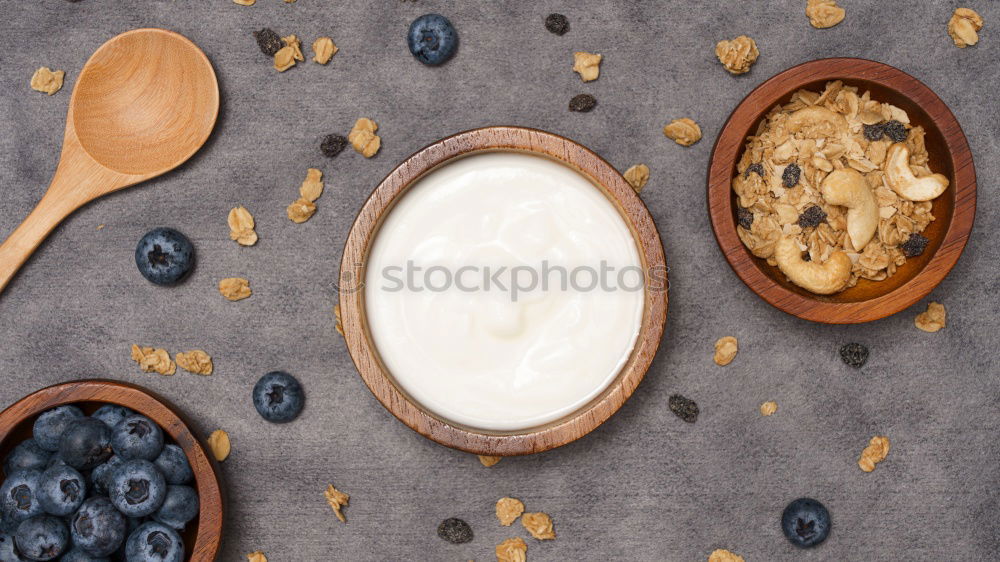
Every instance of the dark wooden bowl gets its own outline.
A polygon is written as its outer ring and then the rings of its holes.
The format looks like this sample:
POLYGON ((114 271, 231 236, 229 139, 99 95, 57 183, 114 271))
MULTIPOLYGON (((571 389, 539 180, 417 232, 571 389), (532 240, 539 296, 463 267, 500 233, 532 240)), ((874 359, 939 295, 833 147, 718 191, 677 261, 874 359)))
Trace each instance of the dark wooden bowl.
POLYGON ((812 321, 841 324, 866 322, 889 316, 910 306, 930 293, 952 269, 964 249, 974 222, 976 203, 976 176, 972 155, 966 138, 956 118, 937 95, 917 79, 891 66, 863 59, 834 58, 807 62, 780 73, 757 87, 735 109, 717 138, 708 169, 707 195, 711 224, 722 252, 737 275, 759 296, 782 311, 812 321), (873 99, 894 104, 907 112, 913 124, 926 129, 926 144, 932 169, 947 176, 951 182, 948 189, 932 203, 935 219, 924 232, 931 242, 921 257, 909 259, 890 279, 878 282, 861 279, 856 286, 835 295, 815 295, 790 283, 780 271, 750 253, 739 239, 736 229, 736 197, 730 186, 747 137, 755 132, 760 121, 774 105, 787 103, 795 91, 803 88, 822 91, 826 82, 837 79, 871 92, 873 99))
POLYGON ((359 213, 348 236, 341 266, 340 301, 342 320, 347 346, 361 376, 373 394, 393 415, 415 431, 443 445, 481 455, 511 456, 540 452, 569 443, 592 431, 617 411, 638 385, 652 361, 662 336, 667 312, 666 264, 660 238, 652 219, 641 200, 625 180, 610 164, 588 149, 561 136, 534 129, 514 127, 489 127, 460 133, 431 144, 408 158, 389 174, 374 191, 359 213), (532 429, 508 432, 488 431, 461 426, 440 418, 423 407, 400 388, 382 362, 368 332, 363 290, 367 257, 372 242, 384 218, 407 189, 423 176, 444 164, 465 156, 490 151, 523 152, 547 157, 568 165, 590 179, 616 206, 632 231, 645 270, 661 273, 661 283, 645 283, 645 303, 640 330, 632 355, 612 383, 588 404, 566 417, 532 429))
POLYGON ((136 386, 115 381, 95 380, 84 380, 55 385, 37 391, 23 398, 0 413, 0 458, 4 458, 20 442, 31 437, 34 420, 41 413, 59 405, 74 404, 89 415, 102 405, 109 403, 127 407, 155 421, 185 453, 193 471, 200 504, 199 518, 189 524, 182 535, 185 545, 187 560, 194 562, 209 562, 215 560, 220 546, 223 517, 223 503, 220 483, 215 464, 198 438, 193 434, 174 408, 163 400, 136 386))

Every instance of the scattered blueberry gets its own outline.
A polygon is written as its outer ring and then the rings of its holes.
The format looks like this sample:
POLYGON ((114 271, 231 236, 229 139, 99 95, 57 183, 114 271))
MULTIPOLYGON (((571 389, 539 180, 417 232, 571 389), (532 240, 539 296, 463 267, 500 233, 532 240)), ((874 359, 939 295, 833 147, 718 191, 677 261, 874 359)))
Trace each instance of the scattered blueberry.
POLYGON ((169 228, 160 227, 150 231, 143 236, 136 247, 135 258, 137 266, 141 274, 152 283, 159 285, 171 285, 177 283, 190 271, 194 264, 194 247, 188 238, 176 230, 169 228))
POLYGON ((676 393, 668 398, 668 406, 671 411, 685 422, 690 423, 696 422, 699 413, 699 409, 696 402, 676 393))
POLYGON ((922 255, 929 242, 929 238, 917 233, 912 233, 910 236, 900 247, 906 257, 916 257, 922 255))
POLYGON ((284 47, 284 43, 279 35, 269 28, 263 28, 252 33, 262 53, 272 58, 280 49, 284 47))
POLYGON ((790 163, 785 168, 782 174, 783 187, 792 188, 799 182, 801 174, 801 169, 796 163, 790 163))
POLYGON ((473 532, 471 527, 463 520, 456 518, 447 518, 438 525, 437 533, 439 537, 451 543, 456 544, 469 543, 473 538, 473 532))
POLYGON ((72 420, 85 417, 83 413, 78 407, 70 405, 63 405, 47 411, 41 414, 34 423, 33 430, 33 436, 38 446, 46 450, 54 452, 58 450, 60 436, 72 420))
POLYGON ((111 477, 115 469, 125 462, 118 455, 113 455, 105 462, 99 465, 92 470, 90 476, 91 488, 96 494, 107 495, 111 477))
MULTIPOLYGON (((18 444, 8 455, 4 461, 3 469, 5 474, 11 474, 19 470, 44 470, 47 466, 52 455, 51 453, 39 446, 35 439, 28 439, 18 444)), ((1 557, 0 562, 4 562, 1 557)))
POLYGON ((570 99, 569 105, 569 110, 575 112, 590 112, 597 104, 596 98, 589 94, 579 94, 570 99))
POLYGON ((570 28, 569 20, 565 15, 557 13, 552 13, 547 16, 545 20, 545 28, 552 33, 561 36, 568 32, 570 28))
POLYGON ((296 418, 302 410, 304 403, 304 394, 300 383, 288 373, 280 371, 275 371, 266 374, 258 380, 253 389, 252 396, 254 405, 259 414, 266 420, 275 423, 283 423, 288 422, 296 418))
POLYGON ((37 561, 45 561, 57 559, 68 547, 69 539, 69 533, 65 523, 62 519, 51 515, 38 515, 21 522, 14 536, 17 549, 27 558, 37 561))
POLYGON ((830 532, 831 524, 829 513, 825 507, 818 501, 810 498, 801 498, 792 502, 785 508, 781 520, 782 529, 785 535, 793 545, 803 548, 807 548, 817 545, 825 540, 830 532))
POLYGON ((146 460, 134 459, 125 462, 112 473, 108 487, 110 501, 125 515, 131 517, 142 517, 152 514, 162 505, 166 492, 166 483, 164 477, 152 463, 146 460))
POLYGON ((127 523, 125 516, 119 512, 108 498, 102 497, 88 498, 72 518, 70 524, 70 528, 73 544, 93 556, 108 556, 117 550, 126 539, 127 523))
POLYGON ((22 521, 43 513, 44 511, 37 499, 37 495, 40 488, 42 472, 37 470, 24 470, 8 475, 0 487, 0 517, 3 523, 3 531, 12 533, 22 521))
POLYGON ((178 531, 183 530, 186 524, 199 515, 199 497, 196 491, 191 486, 175 485, 169 485, 167 489, 166 495, 162 505, 158 511, 154 513, 153 519, 178 531))
POLYGON ((800 228, 808 228, 817 226, 827 219, 827 214, 822 208, 816 205, 812 205, 805 210, 799 217, 797 223, 800 228))
POLYGON ((181 562, 184 555, 183 541, 176 531, 162 524, 155 522, 146 522, 128 536, 125 551, 128 562, 181 562))
POLYGON ((0 562, 25 562, 28 560, 20 555, 16 548, 13 535, 4 533, 0 535, 0 562))
POLYGON ((908 130, 904 124, 897 120, 890 120, 883 124, 883 129, 886 135, 890 137, 893 142, 898 143, 905 142, 908 136, 908 130))
POLYGON ((323 138, 320 147, 320 149, 323 155, 329 158, 333 158, 339 155, 348 144, 348 139, 341 135, 337 134, 329 134, 323 138))
POLYGON ((79 547, 74 547, 74 548, 62 556, 59 560, 61 562, 109 562, 109 559, 105 557, 96 557, 92 556, 79 547))
POLYGON ((172 485, 187 484, 193 480, 193 473, 188 460, 184 452, 179 446, 172 444, 166 444, 159 456, 153 461, 156 466, 164 476, 167 483, 172 485))
POLYGON ((112 429, 125 418, 136 413, 128 408, 113 404, 105 404, 93 413, 91 417, 102 421, 112 429))
POLYGON ((448 19, 438 14, 426 14, 414 20, 410 25, 407 36, 408 47, 412 55, 424 64, 434 66, 441 65, 451 58, 455 52, 458 44, 458 34, 448 19))
POLYGON ((856 343, 848 343, 840 348, 839 353, 841 358, 845 364, 855 368, 861 368, 866 362, 869 356, 869 349, 862 344, 856 343))
POLYGON ((112 455, 111 438, 111 430, 103 421, 93 418, 80 418, 72 421, 60 437, 58 456, 68 465, 80 470, 89 470, 103 462, 112 455))
POLYGON ((116 426, 112 432, 112 447, 115 454, 124 460, 139 459, 151 461, 158 457, 162 450, 164 442, 163 432, 157 424, 145 416, 138 414, 134 414, 127 417, 116 426))
POLYGON ((65 465, 56 465, 49 468, 42 473, 37 496, 37 500, 44 511, 52 515, 67 516, 75 512, 85 500, 87 486, 85 478, 73 467, 65 465))
POLYGON ((863 127, 863 133, 865 138, 870 141, 874 142, 882 139, 885 134, 885 129, 884 124, 865 124, 863 127))
POLYGON ((748 178, 750 173, 756 173, 759 177, 763 178, 765 173, 762 163, 757 162, 749 165, 744 172, 744 179, 748 178))
POLYGON ((738 206, 737 211, 737 218, 738 224, 746 230, 750 230, 752 226, 754 219, 753 212, 746 208, 738 206))

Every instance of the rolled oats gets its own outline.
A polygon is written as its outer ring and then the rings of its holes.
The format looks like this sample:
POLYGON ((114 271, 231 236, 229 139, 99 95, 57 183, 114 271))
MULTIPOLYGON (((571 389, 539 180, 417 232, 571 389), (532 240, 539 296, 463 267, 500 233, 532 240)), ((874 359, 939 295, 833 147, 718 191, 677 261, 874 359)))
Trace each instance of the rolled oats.
POLYGON ((301 49, 301 41, 293 34, 282 38, 282 40, 286 46, 292 48, 292 55, 295 61, 304 61, 305 59, 301 49))
POLYGON ((495 551, 497 562, 526 562, 526 556, 527 546, 523 539, 519 537, 514 537, 507 539, 496 546, 495 551))
POLYGON ((936 332, 946 327, 946 309, 942 304, 935 302, 930 302, 926 311, 917 315, 915 319, 915 326, 920 330, 931 333, 936 332))
POLYGON ((954 12, 948 23, 947 28, 949 36, 953 39, 955 45, 960 48, 964 48, 971 45, 975 45, 979 39, 977 32, 983 27, 984 21, 980 15, 972 9, 964 8, 957 8, 954 12))
POLYGON ((374 156, 380 148, 381 140, 379 136, 374 133, 379 128, 375 122, 367 118, 359 118, 348 135, 348 139, 356 151, 367 158, 374 156))
POLYGON ((227 278, 219 281, 219 291, 222 296, 231 301, 238 301, 250 297, 252 293, 247 279, 241 278, 227 278))
POLYGON ((303 198, 299 198, 287 207, 286 212, 289 219, 296 223, 302 223, 306 221, 314 215, 316 211, 316 205, 312 202, 303 198))
MULTIPOLYGON (((268 562, 268 560, 262 551, 257 551, 246 555, 248 562, 268 562)), ((252 2, 255 0, 249 0, 252 2)))
POLYGON ((133 344, 131 347, 131 357, 141 368, 145 372, 154 372, 167 376, 174 375, 176 371, 176 364, 171 360, 169 355, 165 349, 148 347, 143 347, 133 344))
POLYGON ((349 495, 336 489, 331 483, 325 490, 324 495, 328 503, 338 519, 343 523, 346 523, 346 518, 342 511, 343 507, 348 506, 350 497, 349 495))
POLYGON ((31 88, 37 91, 52 95, 62 89, 65 72, 61 70, 53 71, 47 67, 40 67, 34 73, 30 81, 31 88))
POLYGON ((521 516, 524 511, 524 504, 519 500, 509 497, 504 497, 497 501, 495 509, 496 516, 502 526, 510 526, 517 518, 521 516))
POLYGON ((735 337, 729 336, 718 339, 715 343, 715 352, 713 358, 714 362, 720 366, 725 366, 731 363, 738 353, 738 341, 735 337))
POLYGON ((277 51, 274 56, 274 68, 280 72, 282 72, 296 65, 295 54, 294 47, 286 46, 277 51))
POLYGON ((207 440, 209 447, 212 451, 214 457, 217 461, 221 462, 227 459, 231 451, 231 443, 228 433, 223 430, 219 429, 212 432, 207 440))
POLYGON ((711 553, 708 558, 708 562, 745 562, 743 557, 735 554, 725 549, 717 549, 711 553))
POLYGON ((535 538, 539 540, 551 540, 556 538, 551 517, 543 512, 535 512, 531 513, 523 513, 521 520, 522 526, 535 538))
POLYGON ((309 168, 305 179, 301 185, 299 191, 302 198, 314 203, 322 194, 324 189, 324 185, 322 180, 323 174, 319 169, 309 168))
POLYGON ((641 191, 649 179, 649 168, 644 164, 636 164, 628 169, 624 174, 624 177, 637 193, 641 192, 641 191))
POLYGON ((871 438, 868 445, 864 448, 858 461, 858 465, 861 470, 865 472, 871 472, 875 469, 875 465, 884 460, 887 456, 890 446, 889 438, 884 436, 876 436, 871 438))
POLYGON ((702 137, 702 133, 698 124, 690 118, 682 118, 674 120, 663 128, 664 135, 673 140, 678 144, 684 146, 689 146, 699 141, 702 137))
POLYGON ((574 52, 574 60, 573 71, 579 74, 583 82, 587 82, 595 80, 599 77, 600 65, 602 61, 602 55, 598 54, 583 52, 574 52))
POLYGON ((314 54, 314 62, 324 65, 328 63, 331 59, 339 50, 330 37, 320 37, 313 42, 312 47, 314 54))
POLYGON ((230 211, 227 218, 227 222, 230 228, 230 238, 241 245, 248 246, 254 245, 258 240, 258 236, 254 230, 255 226, 255 220, 249 211, 244 206, 238 206, 230 211))
POLYGON ((495 465, 501 461, 503 457, 499 456, 494 456, 478 455, 478 458, 481 464, 486 467, 491 467, 495 465))
POLYGON ((735 75, 742 74, 748 72, 759 56, 759 51, 754 40, 746 35, 742 35, 731 40, 723 40, 718 42, 715 49, 715 54, 726 70, 735 75))
MULTIPOLYGON (((250 6, 254 5, 256 0, 233 0, 233 2, 239 5, 246 6, 250 6)), ((266 562, 266 558, 265 561, 266 562)))
POLYGON ((177 354, 175 360, 177 365, 183 369, 194 374, 207 375, 211 375, 213 371, 213 363, 211 357, 205 352, 201 350, 193 350, 185 353, 183 352, 177 354))
POLYGON ((769 401, 761 404, 760 409, 760 414, 766 417, 772 415, 777 412, 778 407, 777 403, 773 401, 769 401))
POLYGON ((845 18, 845 10, 837 4, 836 0, 807 0, 806 14, 808 17, 812 26, 819 29, 830 28, 840 23, 845 18))

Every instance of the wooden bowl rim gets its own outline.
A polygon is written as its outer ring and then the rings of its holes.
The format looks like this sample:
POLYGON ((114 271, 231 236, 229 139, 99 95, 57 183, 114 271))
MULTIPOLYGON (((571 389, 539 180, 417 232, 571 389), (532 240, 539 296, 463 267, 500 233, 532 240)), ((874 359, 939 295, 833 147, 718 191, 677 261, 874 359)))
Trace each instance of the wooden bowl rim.
POLYGON ((707 183, 707 198, 711 223, 717 242, 731 268, 747 286, 767 302, 786 313, 811 321, 834 324, 859 323, 877 320, 904 310, 928 295, 947 275, 961 256, 973 226, 976 206, 976 175, 970 147, 958 121, 944 102, 927 86, 912 76, 890 65, 865 59, 841 57, 808 61, 776 74, 750 92, 733 111, 716 139, 709 163, 707 183), (745 138, 763 115, 789 94, 811 82, 839 79, 849 83, 853 80, 871 82, 896 92, 922 108, 943 137, 954 174, 952 186, 955 201, 951 219, 942 242, 930 259, 914 277, 896 289, 880 296, 856 302, 828 302, 791 291, 773 280, 753 263, 755 259, 738 238, 733 218, 731 190, 731 169, 744 150, 745 138))
POLYGON ((341 287, 363 282, 367 253, 384 217, 388 215, 393 205, 409 188, 428 173, 459 158, 485 152, 505 151, 529 153, 560 161, 584 175, 614 203, 631 230, 645 268, 661 267, 664 275, 662 290, 652 291, 648 282, 644 291, 645 301, 640 331, 629 359, 609 386, 589 403, 566 417, 528 430, 505 432, 480 430, 451 423, 427 411, 397 387, 387 369, 383 366, 369 334, 364 316, 364 290, 340 291, 341 318, 347 347, 360 375, 369 389, 390 413, 416 432, 444 446, 482 455, 512 456, 541 452, 572 442, 598 427, 622 406, 643 378, 657 350, 664 331, 667 311, 666 263, 661 241, 653 219, 637 194, 616 169, 594 152, 565 137, 537 129, 511 126, 491 126, 464 131, 437 141, 417 151, 392 170, 373 192, 357 215, 346 242, 341 267, 341 287))
POLYGON ((56 384, 36 391, 20 399, 0 413, 0 443, 4 442, 14 428, 26 420, 56 406, 82 402, 99 402, 116 404, 127 407, 150 418, 161 426, 184 451, 192 468, 199 497, 199 521, 190 561, 195 562, 209 562, 215 560, 220 546, 224 516, 223 494, 215 461, 208 455, 204 446, 190 429, 187 423, 169 402, 136 385, 114 380, 89 379, 56 384), (205 509, 212 509, 213 513, 206 514, 205 509))

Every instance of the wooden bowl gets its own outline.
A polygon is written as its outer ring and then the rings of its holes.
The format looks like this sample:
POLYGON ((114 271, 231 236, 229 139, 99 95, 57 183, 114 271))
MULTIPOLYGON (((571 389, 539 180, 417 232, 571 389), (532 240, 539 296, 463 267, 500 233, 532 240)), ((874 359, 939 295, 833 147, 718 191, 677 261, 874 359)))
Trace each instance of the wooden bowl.
POLYGON ((708 204, 711 223, 721 250, 737 275, 759 296, 782 311, 812 321, 840 324, 868 322, 888 316, 907 308, 930 293, 950 271, 963 251, 973 225, 976 205, 976 176, 971 152, 965 136, 955 117, 940 98, 923 83, 896 68, 880 63, 856 58, 834 58, 807 62, 776 75, 752 91, 735 109, 717 138, 708 170, 708 204), (926 144, 932 169, 947 176, 951 182, 946 192, 934 200, 932 213, 936 218, 923 233, 931 240, 922 256, 910 259, 889 279, 877 282, 861 279, 856 286, 834 295, 824 296, 813 294, 790 283, 780 271, 750 253, 738 237, 736 229, 736 197, 730 186, 747 137, 753 133, 766 113, 776 105, 787 103, 795 91, 803 88, 822 91, 826 82, 837 79, 871 92, 873 99, 893 104, 907 112, 913 124, 926 129, 926 144))
POLYGON ((223 504, 220 484, 215 464, 204 448, 173 407, 161 399, 136 386, 115 381, 97 380, 84 380, 55 385, 37 391, 23 398, 0 413, 0 458, 4 458, 20 442, 31 437, 33 423, 40 413, 60 405, 73 404, 90 414, 102 405, 110 403, 127 407, 155 421, 185 453, 193 471, 200 504, 199 516, 189 524, 182 534, 186 551, 186 560, 193 562, 209 562, 215 560, 220 546, 223 517, 223 504))
POLYGON ((658 232, 645 206, 632 188, 612 166, 592 151, 566 138, 539 130, 515 127, 488 127, 460 133, 429 145, 408 158, 390 173, 376 188, 359 213, 348 236, 341 266, 340 301, 342 321, 348 348, 360 374, 373 394, 398 419, 415 431, 443 445, 481 455, 509 456, 540 452, 569 443, 592 431, 619 409, 640 382, 654 357, 663 332, 667 310, 666 264, 658 232), (587 177, 613 202, 632 231, 645 271, 660 271, 662 283, 646 283, 644 308, 638 337, 631 355, 617 376, 605 390, 579 410, 561 419, 531 429, 507 432, 484 430, 462 426, 440 418, 422 406, 398 386, 382 362, 370 336, 366 318, 363 286, 369 249, 382 222, 402 195, 423 176, 445 164, 469 155, 497 151, 520 152, 543 156, 564 163, 587 177))

